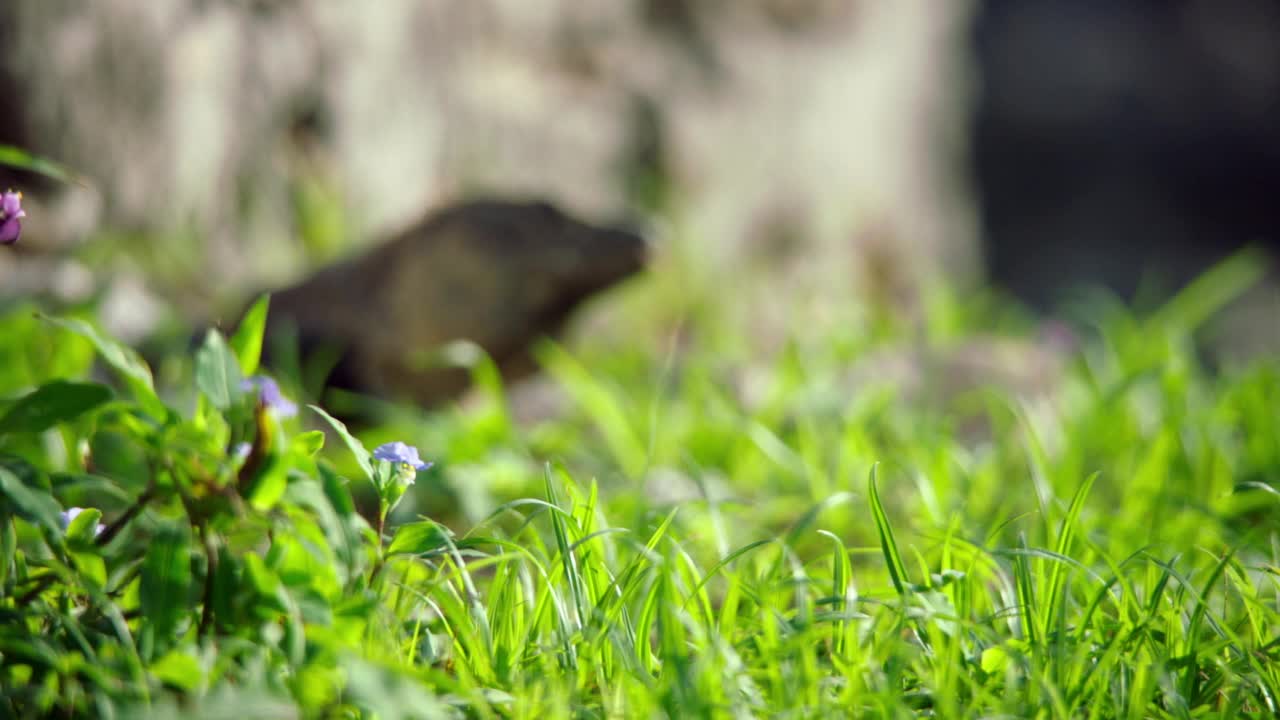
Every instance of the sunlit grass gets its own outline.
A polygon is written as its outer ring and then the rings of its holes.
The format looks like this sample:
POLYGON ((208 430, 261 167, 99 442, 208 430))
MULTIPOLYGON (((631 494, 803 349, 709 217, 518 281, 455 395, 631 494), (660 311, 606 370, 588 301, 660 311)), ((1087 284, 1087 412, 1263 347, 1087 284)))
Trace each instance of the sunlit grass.
POLYGON ((16 307, 0 323, 0 436, 0 615, 0 678, 4 711, 17 716, 81 714, 288 717, 899 717, 1195 717, 1276 714, 1280 690, 1280 361, 1209 370, 1195 348, 1195 330, 1253 277, 1254 259, 1242 255, 1153 313, 1135 314, 1114 303, 1083 305, 1073 320, 1081 340, 1040 393, 978 383, 946 393, 936 381, 908 388, 877 353, 912 361, 994 335, 1036 336, 1022 314, 988 315, 992 302, 939 295, 916 330, 854 311, 796 325, 779 342, 759 340, 731 299, 704 292, 682 307, 662 277, 641 282, 619 297, 612 331, 566 346, 547 344, 538 353, 562 399, 559 414, 522 424, 488 364, 476 365, 483 389, 465 405, 432 413, 393 409, 385 424, 343 437, 309 409, 293 420, 262 412, 236 391, 234 379, 257 372, 256 319, 226 342, 206 342, 185 381, 156 389, 129 352, 77 324, 52 324, 16 307), (363 449, 392 440, 410 442, 438 464, 420 476, 379 539, 369 522, 363 449), (116 394, 104 402, 93 383, 29 394, 57 378, 88 379, 95 350, 116 394), (61 528, 55 514, 71 505, 101 509, 108 539, 93 535, 92 518, 61 528), (260 464, 251 473, 230 451, 249 441, 260 464))

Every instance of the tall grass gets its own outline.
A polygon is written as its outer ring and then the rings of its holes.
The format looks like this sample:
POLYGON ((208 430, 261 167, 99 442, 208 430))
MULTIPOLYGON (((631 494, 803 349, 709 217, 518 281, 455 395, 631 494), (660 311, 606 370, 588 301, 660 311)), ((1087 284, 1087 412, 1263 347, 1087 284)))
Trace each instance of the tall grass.
MULTIPOLYGON (((385 424, 352 435, 310 409, 292 420, 255 405, 236 380, 256 373, 262 318, 255 315, 229 340, 213 334, 194 358, 189 383, 159 389, 135 355, 76 319, 48 320, 16 307, 0 325, 0 443, 0 709, 14 716, 400 717, 1196 717, 1276 714, 1280 690, 1280 363, 1271 357, 1243 367, 1208 369, 1196 351, 1193 333, 1252 276, 1248 257, 1226 264, 1155 313, 1135 314, 1115 304, 1088 307, 1081 346, 1042 393, 980 385, 944 396, 929 386, 907 390, 890 369, 851 373, 888 347, 913 358, 993 333, 977 312, 942 301, 932 311, 933 341, 849 321, 798 327, 781 345, 763 353, 727 312, 689 315, 681 344, 618 341, 543 347, 540 357, 566 401, 558 416, 522 426, 491 371, 478 401, 431 415, 402 410, 385 424), (421 474, 380 535, 357 501, 393 470, 370 461, 365 448, 395 438, 418 445, 437 465, 421 474), (72 505, 92 508, 65 525, 57 514, 72 505), (250 443, 249 461, 233 452, 240 441, 250 443), (114 375, 92 375, 94 358, 114 375)), ((638 286, 621 312, 670 317, 638 286)), ((638 338, 662 323, 627 325, 638 338)))

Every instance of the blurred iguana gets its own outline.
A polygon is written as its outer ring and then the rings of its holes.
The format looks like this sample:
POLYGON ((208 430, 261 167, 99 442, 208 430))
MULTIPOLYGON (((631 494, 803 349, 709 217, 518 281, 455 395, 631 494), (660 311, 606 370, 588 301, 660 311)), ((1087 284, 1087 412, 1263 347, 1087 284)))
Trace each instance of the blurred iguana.
POLYGON ((440 210, 396 237, 365 254, 324 269, 298 285, 273 292, 268 317, 268 348, 280 346, 295 337, 304 357, 331 352, 336 360, 328 385, 429 407, 459 395, 469 385, 467 371, 431 363, 431 353, 454 341, 469 340, 484 349, 507 378, 521 377, 535 369, 528 346, 540 336, 556 334, 573 310, 587 298, 640 270, 647 245, 640 236, 625 230, 593 226, 573 219, 549 204, 475 201, 440 210))

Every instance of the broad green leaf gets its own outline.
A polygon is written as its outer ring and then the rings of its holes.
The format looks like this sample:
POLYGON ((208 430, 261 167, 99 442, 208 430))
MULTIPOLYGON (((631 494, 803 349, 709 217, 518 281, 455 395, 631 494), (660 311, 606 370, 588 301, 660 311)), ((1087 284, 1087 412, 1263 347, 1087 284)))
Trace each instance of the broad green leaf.
POLYGON ((369 452, 360 441, 351 434, 344 423, 338 420, 316 405, 308 406, 328 422, 344 441, 351 450, 362 471, 371 482, 375 481, 371 457, 369 452))
POLYGON ((42 638, 23 639, 6 635, 0 636, 0 651, 6 659, 6 664, 20 660, 25 664, 31 665, 43 669, 54 669, 61 666, 61 656, 50 643, 42 638))
POLYGON ((216 408, 224 411, 240 398, 241 391, 240 386, 243 379, 239 361, 227 346, 221 334, 215 330, 210 329, 201 348, 197 351, 195 361, 195 384, 216 408))
POLYGON ((268 454, 263 461, 263 465, 251 480, 245 492, 252 507, 261 512, 265 512, 273 508, 284 494, 287 488, 289 467, 280 454, 268 454))
POLYGON ((190 613, 191 564, 191 549, 189 529, 184 525, 169 523, 160 527, 148 544, 141 571, 139 594, 143 616, 163 643, 176 629, 185 614, 190 613))
POLYGON ((982 651, 980 659, 980 664, 982 671, 988 674, 1001 674, 1005 672, 1009 664, 1010 659, 1007 651, 1001 646, 992 646, 982 651))
POLYGON ((17 532, 10 512, 5 507, 0 507, 0 587, 6 587, 9 579, 10 570, 13 565, 17 548, 17 532))
POLYGON ((21 479, 7 468, 0 467, 0 495, 11 512, 52 532, 61 532, 60 508, 57 503, 47 492, 24 484, 21 479))
POLYGON ((326 462, 317 463, 323 486, 324 493, 334 510, 340 517, 347 518, 355 514, 356 509, 347 480, 340 475, 326 462))
POLYGON ((230 339, 229 344, 231 349, 238 361, 241 372, 246 376, 251 376, 257 371, 260 361, 270 296, 264 294, 253 304, 230 339))
POLYGON ((305 432, 298 435, 293 438, 290 443, 290 452, 300 456, 309 458, 313 457, 323 448, 325 437, 323 432, 318 430, 305 432))
POLYGON ((251 584, 257 595, 256 611, 261 619, 276 619, 278 614, 287 612, 288 608, 287 598, 283 584, 277 575, 267 567, 260 556, 252 553, 243 556, 244 578, 251 584))
POLYGON ((132 433, 129 428, 122 425, 117 427, 100 429, 90 438, 90 449, 95 473, 112 479, 126 490, 134 493, 141 492, 151 480, 151 468, 146 447, 143 439, 132 433))
POLYGON ((444 527, 430 520, 404 524, 397 531, 387 551, 388 554, 411 554, 418 555, 449 547, 450 532, 444 527))
POLYGON ((155 391, 151 370, 138 354, 129 347, 103 336, 89 323, 73 318, 59 318, 43 316, 49 322, 87 339, 94 345, 103 361, 119 373, 144 409, 158 419, 168 416, 167 410, 155 391))
POLYGON ((0 433, 25 432, 43 432, 61 422, 69 421, 109 400, 113 393, 105 386, 94 383, 83 383, 55 380, 44 385, 21 398, 0 419, 0 433))
POLYGON ((96 535, 97 527, 102 517, 102 511, 92 508, 85 508, 71 521, 66 530, 66 539, 89 543, 92 543, 96 535))
POLYGON ((95 360, 96 350, 87 339, 66 333, 51 333, 36 304, 23 302, 12 306, 0 313, 0 369, 0 395, 13 396, 49 381, 62 378, 75 379, 86 377, 95 360))
POLYGON ((134 501, 133 495, 123 489, 119 481, 101 475, 76 472, 56 472, 49 474, 54 495, 60 499, 64 505, 99 508, 103 510, 122 510, 134 501))
POLYGON ((234 618, 237 598, 242 595, 245 585, 241 581, 242 558, 224 544, 219 544, 216 549, 216 561, 209 600, 214 617, 218 619, 220 625, 226 625, 234 618))
POLYGON ((96 591, 100 592, 107 585, 107 574, 105 560, 99 555, 92 551, 72 552, 78 572, 82 580, 86 581, 91 584, 96 591))
POLYGON ((151 664, 148 670, 156 679, 187 692, 193 692, 204 683, 204 671, 198 659, 188 652, 175 649, 151 664))

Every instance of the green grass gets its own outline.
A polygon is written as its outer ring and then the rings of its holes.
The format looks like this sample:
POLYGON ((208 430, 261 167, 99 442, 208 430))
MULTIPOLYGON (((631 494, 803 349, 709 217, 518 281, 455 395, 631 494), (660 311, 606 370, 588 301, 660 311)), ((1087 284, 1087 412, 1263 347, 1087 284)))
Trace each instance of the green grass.
POLYGON ((919 332, 854 306, 818 314, 796 298, 795 317, 819 318, 764 338, 750 321, 751 301, 719 296, 671 267, 614 298, 611 329, 568 348, 546 344, 539 357, 568 400, 560 416, 519 424, 489 364, 475 367, 484 388, 476 402, 430 414, 396 408, 384 424, 350 436, 307 407, 294 419, 257 408, 238 380, 257 371, 261 315, 227 339, 215 334, 158 388, 145 363, 80 320, 38 317, 30 306, 10 308, 0 322, 0 442, 0 714, 16 717, 739 717, 1220 717, 1275 714, 1280 686, 1280 360, 1209 370, 1195 349, 1195 331, 1253 275, 1253 259, 1242 255, 1156 311, 1136 314, 1110 301, 1079 306, 1083 342, 1050 390, 1033 399, 982 385, 957 393, 909 392, 875 371, 853 382, 849 371, 886 348, 946 347, 993 334, 1030 337, 1030 323, 995 299, 936 297, 919 332), (408 441, 437 463, 407 490, 390 464, 370 460, 365 449, 390 440, 408 441), (90 508, 64 529, 57 513, 71 506, 90 508), (253 445, 247 460, 231 451, 241 441, 253 445), (378 516, 395 504, 380 538, 378 516))

